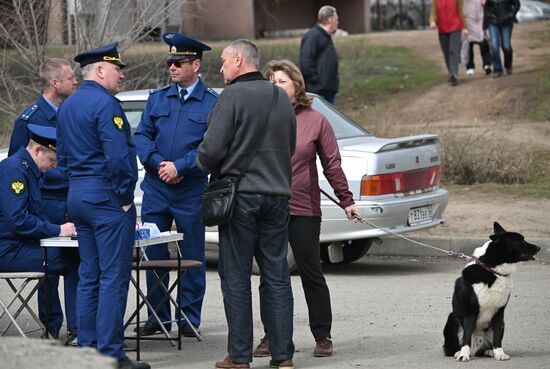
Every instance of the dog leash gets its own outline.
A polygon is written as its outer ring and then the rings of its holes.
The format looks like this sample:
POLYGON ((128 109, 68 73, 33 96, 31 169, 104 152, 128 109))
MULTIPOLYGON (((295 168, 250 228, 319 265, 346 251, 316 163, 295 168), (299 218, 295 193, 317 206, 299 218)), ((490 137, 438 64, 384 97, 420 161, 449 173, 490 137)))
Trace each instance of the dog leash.
MULTIPOLYGON (((435 250, 444 253, 449 256, 463 258, 468 260, 472 260, 476 258, 474 258, 465 254, 461 252, 457 252, 443 249, 418 241, 409 238, 400 234, 396 233, 389 229, 384 227, 379 226, 373 223, 367 219, 363 217, 355 215, 355 219, 360 222, 368 225, 374 228, 381 230, 386 233, 405 240, 414 244, 435 250)), ((322 193, 329 199, 341 208, 345 209, 339 202, 330 195, 320 188, 321 193, 322 193)))

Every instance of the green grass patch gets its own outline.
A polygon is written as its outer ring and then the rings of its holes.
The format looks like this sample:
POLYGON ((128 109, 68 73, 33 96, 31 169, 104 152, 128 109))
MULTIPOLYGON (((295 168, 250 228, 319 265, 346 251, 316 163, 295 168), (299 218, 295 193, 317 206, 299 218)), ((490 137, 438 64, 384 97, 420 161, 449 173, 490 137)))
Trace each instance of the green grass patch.
MULTIPOLYGON (((550 68, 544 67, 535 72, 536 77, 535 80, 535 85, 534 87, 536 91, 535 98, 533 103, 533 107, 531 111, 530 118, 536 121, 550 121, 550 68)), ((550 59, 549 59, 546 65, 550 64, 550 59)))
POLYGON ((507 185, 503 184, 491 183, 479 184, 480 187, 494 193, 499 193, 506 197, 508 196, 513 197, 547 198, 550 198, 550 176, 535 181, 519 184, 509 184, 507 185))
MULTIPOLYGON (((440 82, 440 75, 434 63, 418 56, 415 51, 404 47, 398 47, 374 45, 368 42, 366 35, 358 35, 345 38, 339 38, 334 41, 340 58, 339 63, 340 91, 337 96, 338 106, 352 117, 356 109, 363 109, 365 105, 373 106, 382 103, 397 94, 408 92, 429 87, 440 82)), ((262 66, 271 59, 288 59, 298 64, 300 41, 299 38, 276 40, 257 40, 256 42, 260 50, 262 66)), ((219 72, 220 64, 219 57, 225 44, 216 42, 211 53, 205 58, 202 69, 206 82, 213 86, 223 86, 223 81, 219 72)))
POLYGON ((412 50, 405 47, 396 47, 372 45, 358 38, 353 38, 343 42, 344 49, 347 50, 346 55, 341 55, 340 74, 341 86, 337 104, 352 116, 354 111, 377 105, 399 94, 427 88, 440 82, 440 76, 433 62, 420 57, 412 50))

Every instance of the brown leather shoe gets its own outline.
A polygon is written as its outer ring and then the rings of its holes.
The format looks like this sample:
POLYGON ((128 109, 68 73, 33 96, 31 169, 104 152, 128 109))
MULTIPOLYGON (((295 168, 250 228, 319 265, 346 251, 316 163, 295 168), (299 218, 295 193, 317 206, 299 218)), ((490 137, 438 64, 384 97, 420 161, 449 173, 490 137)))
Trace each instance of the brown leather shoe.
POLYGON ((270 350, 269 347, 269 341, 266 335, 261 340, 259 345, 257 346, 253 352, 253 356, 256 357, 264 357, 271 356, 270 350))
POLYGON ((316 339, 316 346, 314 350, 314 356, 317 357, 327 357, 332 356, 333 352, 333 346, 332 342, 329 338, 326 337, 322 338, 316 339))
POLYGON ((249 369, 250 367, 249 363, 234 363, 228 355, 223 361, 220 361, 216 362, 215 367, 217 369, 249 369))
POLYGON ((288 359, 286 360, 270 360, 269 365, 271 368, 286 369, 294 369, 293 363, 292 360, 288 359))

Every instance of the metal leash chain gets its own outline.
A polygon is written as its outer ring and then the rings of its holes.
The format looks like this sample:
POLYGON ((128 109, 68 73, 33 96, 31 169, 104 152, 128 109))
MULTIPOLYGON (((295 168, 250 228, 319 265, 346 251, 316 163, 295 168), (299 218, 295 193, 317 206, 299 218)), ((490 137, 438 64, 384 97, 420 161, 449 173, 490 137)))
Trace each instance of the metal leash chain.
MULTIPOLYGON (((355 219, 362 223, 367 224, 372 227, 383 231, 391 235, 401 238, 414 244, 436 250, 444 253, 449 256, 453 256, 463 258, 470 260, 475 259, 461 252, 457 252, 446 250, 427 244, 417 241, 396 233, 386 228, 379 226, 360 216, 356 216, 355 219)), ((340 207, 343 208, 336 200, 322 189, 320 189, 321 193, 322 193, 333 202, 340 207)))
POLYGON ((365 223, 371 226, 371 227, 379 229, 387 233, 397 237, 401 238, 414 244, 418 245, 439 251, 444 253, 450 256, 454 256, 462 258, 469 260, 473 259, 472 257, 465 254, 461 252, 457 252, 446 250, 424 243, 414 240, 400 234, 398 234, 386 228, 377 225, 371 222, 365 218, 358 216, 354 219, 356 219, 362 223, 365 223))

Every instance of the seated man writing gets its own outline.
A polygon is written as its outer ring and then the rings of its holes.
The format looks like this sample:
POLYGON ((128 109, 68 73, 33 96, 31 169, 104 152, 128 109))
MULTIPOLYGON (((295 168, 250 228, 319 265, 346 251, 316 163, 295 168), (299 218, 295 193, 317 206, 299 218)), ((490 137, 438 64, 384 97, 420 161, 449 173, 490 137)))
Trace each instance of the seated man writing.
MULTIPOLYGON (((56 128, 29 124, 28 129, 31 138, 26 148, 20 148, 17 152, 0 163, 0 272, 44 272, 44 253, 40 245, 40 239, 59 236, 71 236, 75 234, 75 228, 72 222, 59 225, 50 223, 42 214, 40 184, 41 176, 49 169, 56 167, 56 128)), ((49 273, 63 275, 65 279, 65 309, 67 320, 67 344, 72 344, 76 335, 76 289, 78 281, 78 272, 79 260, 77 255, 69 250, 58 248, 52 248, 48 256, 48 265, 49 273)), ((59 327, 51 328, 50 322, 43 322, 52 336, 58 339, 59 327)), ((39 304, 43 303, 44 285, 38 291, 39 304)), ((49 301, 53 301, 58 291, 49 291, 50 297, 49 301)))

